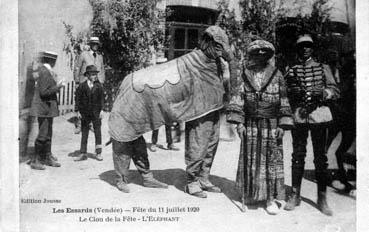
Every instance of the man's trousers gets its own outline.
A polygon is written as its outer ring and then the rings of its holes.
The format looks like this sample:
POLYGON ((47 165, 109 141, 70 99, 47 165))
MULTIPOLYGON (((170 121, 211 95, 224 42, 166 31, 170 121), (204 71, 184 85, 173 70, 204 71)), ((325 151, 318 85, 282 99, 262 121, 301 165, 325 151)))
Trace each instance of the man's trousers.
POLYGON ((102 152, 102 148, 101 127, 101 120, 99 117, 82 115, 81 124, 82 135, 81 140, 81 145, 80 152, 83 153, 87 153, 87 147, 89 131, 89 126, 90 122, 92 122, 94 130, 95 138, 95 150, 98 155, 102 152))
POLYGON ((196 119, 192 121, 186 122, 185 127, 185 162, 187 166, 186 170, 187 176, 187 183, 191 183, 200 180, 207 182, 210 174, 210 170, 212 165, 219 141, 219 132, 220 126, 219 115, 219 111, 214 111, 200 118, 196 119))
POLYGON ((53 117, 38 117, 38 121, 39 129, 38 135, 35 141, 35 154, 34 159, 44 160, 49 156, 51 155, 52 132, 53 121, 53 117))
POLYGON ((292 161, 292 187, 300 188, 303 175, 305 162, 307 141, 308 135, 310 129, 313 148, 314 157, 315 173, 315 177, 317 181, 318 185, 318 191, 323 192, 326 190, 327 183, 328 179, 327 169, 328 165, 327 161, 326 150, 327 128, 323 126, 313 125, 297 124, 295 128, 292 131, 293 146, 292 161))
POLYGON ((142 135, 138 139, 128 142, 120 142, 113 139, 112 138, 113 158, 114 166, 115 170, 118 175, 117 182, 121 182, 128 183, 128 177, 131 157, 139 173, 143 176, 150 174, 150 169, 147 150, 146 147, 146 143, 142 135))
MULTIPOLYGON (((171 126, 167 125, 165 125, 166 141, 168 145, 171 144, 173 144, 172 136, 171 131, 171 126)), ((159 129, 152 131, 152 144, 157 144, 158 139, 159 129)))

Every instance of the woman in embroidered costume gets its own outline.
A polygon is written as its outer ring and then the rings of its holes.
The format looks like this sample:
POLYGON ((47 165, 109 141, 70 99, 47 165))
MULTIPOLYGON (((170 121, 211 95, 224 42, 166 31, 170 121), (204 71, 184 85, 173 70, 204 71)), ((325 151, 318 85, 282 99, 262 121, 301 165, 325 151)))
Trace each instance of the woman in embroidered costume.
POLYGON ((285 130, 293 126, 293 120, 291 116, 291 111, 287 96, 285 84, 282 74, 271 64, 275 50, 274 46, 269 42, 262 40, 256 40, 249 44, 246 53, 246 60, 243 65, 243 70, 237 81, 231 83, 232 87, 230 104, 227 108, 227 120, 228 122, 237 124, 238 133, 241 139, 241 148, 236 181, 238 186, 243 191, 242 195, 247 204, 254 204, 262 201, 266 201, 266 209, 269 214, 277 214, 281 205, 278 200, 285 200, 282 138, 285 130))

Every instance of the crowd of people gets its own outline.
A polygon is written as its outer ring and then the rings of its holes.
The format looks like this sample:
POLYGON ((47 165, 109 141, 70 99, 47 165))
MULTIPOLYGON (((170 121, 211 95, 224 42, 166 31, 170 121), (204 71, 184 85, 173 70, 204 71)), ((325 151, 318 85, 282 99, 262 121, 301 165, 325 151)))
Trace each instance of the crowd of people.
MULTIPOLYGON (((261 39, 255 40, 249 44, 240 61, 235 58, 224 30, 217 26, 212 26, 206 29, 198 48, 176 60, 163 63, 159 68, 153 67, 132 74, 123 80, 109 116, 109 132, 112 144, 114 168, 117 174, 116 186, 121 192, 130 193, 128 176, 131 158, 143 179, 144 187, 167 188, 168 185, 155 179, 150 168, 144 133, 153 130, 152 144, 156 145, 158 128, 165 125, 168 149, 178 150, 172 143, 170 127, 174 123, 185 122, 185 158, 187 183, 183 191, 195 197, 207 198, 206 192, 222 193, 222 189, 210 182, 209 177, 219 142, 220 110, 225 110, 227 122, 236 126, 241 143, 236 182, 241 191, 243 204, 256 204, 264 201, 267 213, 274 215, 280 211, 286 198, 284 177, 283 148, 282 140, 285 130, 291 130, 293 150, 292 157, 292 191, 285 203, 284 210, 293 210, 301 204, 301 187, 304 171, 308 134, 311 132, 317 188, 317 206, 322 213, 329 216, 334 214, 328 205, 326 188, 329 184, 327 150, 338 133, 342 131, 342 141, 336 153, 338 168, 338 177, 347 192, 354 188, 348 180, 344 166, 344 155, 355 140, 355 77, 355 63, 353 54, 338 54, 335 50, 330 53, 328 64, 320 63, 313 58, 314 40, 310 34, 299 35, 296 42, 296 60, 284 70, 278 70, 275 66, 275 48, 273 44, 261 39), (229 62, 229 79, 224 78, 224 66, 220 60, 229 62), (225 104, 223 94, 229 95, 225 104), (224 89, 224 83, 228 83, 230 87, 224 89)), ((91 122, 95 136, 96 160, 102 160, 101 116, 104 103, 104 93, 103 84, 105 79, 102 56, 98 51, 99 41, 97 37, 91 37, 90 44, 91 50, 82 53, 77 62, 75 73, 75 79, 77 86, 75 97, 75 110, 81 123, 76 125, 76 129, 82 131, 80 153, 74 160, 81 161, 86 159, 88 136, 91 122)), ((35 142, 35 154, 32 158, 30 165, 32 169, 44 170, 45 166, 60 167, 56 157, 52 155, 51 150, 53 117, 58 116, 57 92, 64 86, 63 81, 57 81, 53 68, 58 55, 52 52, 42 52, 40 56, 42 64, 37 72, 37 82, 32 114, 38 118, 39 132, 35 142)), ((156 151, 155 146, 151 146, 152 151, 156 151)))

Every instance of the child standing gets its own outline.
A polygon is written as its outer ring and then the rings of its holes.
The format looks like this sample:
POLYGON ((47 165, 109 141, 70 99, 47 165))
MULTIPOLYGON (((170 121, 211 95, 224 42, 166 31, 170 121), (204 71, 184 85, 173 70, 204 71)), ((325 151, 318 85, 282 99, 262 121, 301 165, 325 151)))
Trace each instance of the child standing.
POLYGON ((98 69, 93 65, 88 65, 84 74, 86 76, 87 80, 80 84, 76 91, 75 102, 75 110, 77 113, 79 118, 81 118, 81 125, 82 135, 81 142, 80 155, 74 159, 77 161, 81 161, 87 159, 87 146, 89 130, 89 125, 92 121, 95 135, 95 148, 96 154, 95 158, 100 161, 104 160, 101 155, 102 151, 101 124, 102 111, 104 103, 104 97, 103 88, 97 77, 98 69))

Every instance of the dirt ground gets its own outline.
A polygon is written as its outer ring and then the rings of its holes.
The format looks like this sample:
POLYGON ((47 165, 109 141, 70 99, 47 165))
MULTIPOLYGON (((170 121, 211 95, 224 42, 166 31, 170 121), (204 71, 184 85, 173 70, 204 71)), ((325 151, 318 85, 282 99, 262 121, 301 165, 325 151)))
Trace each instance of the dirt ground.
MULTIPOLYGON (((81 135, 73 133, 73 125, 66 120, 70 115, 55 118, 52 151, 58 158, 62 166, 58 168, 47 167, 44 171, 32 170, 24 160, 20 163, 20 191, 21 231, 39 232, 66 231, 237 231, 268 231, 284 232, 288 231, 329 232, 354 232, 356 225, 356 199, 341 194, 331 187, 328 188, 328 201, 335 215, 331 217, 325 216, 316 209, 316 185, 308 174, 314 170, 310 139, 308 145, 308 154, 306 160, 307 174, 302 187, 303 202, 295 211, 289 212, 283 210, 276 216, 268 215, 262 207, 248 207, 245 212, 241 212, 238 192, 235 185, 236 170, 239 152, 239 141, 237 137, 229 142, 230 135, 224 122, 221 128, 221 139, 211 172, 211 181, 223 190, 222 194, 209 193, 207 199, 199 199, 182 192, 185 184, 184 141, 183 133, 181 142, 176 144, 180 151, 171 151, 159 148, 157 152, 149 152, 149 158, 154 177, 170 185, 168 189, 152 189, 143 187, 141 179, 133 164, 131 164, 130 185, 131 193, 127 194, 120 192, 114 185, 115 176, 112 158, 111 145, 103 149, 103 161, 98 161, 92 158, 79 162, 74 162, 73 157, 79 149, 81 135), (43 203, 26 203, 27 199, 40 200, 43 203), (84 209, 85 212, 76 212, 70 209, 84 209), (44 204, 44 199, 52 201, 44 204), (107 209, 103 213, 100 209, 107 209), (166 212, 168 207, 170 212, 166 212)), ((284 138, 284 153, 286 186, 290 186, 291 180, 290 162, 292 149, 291 136, 288 131, 284 138)), ((329 169, 337 168, 334 152, 340 139, 339 135, 329 150, 329 169)), ((107 124, 108 114, 104 114, 102 127, 103 141, 108 141, 107 124)), ((37 124, 33 124, 29 143, 31 147, 37 132, 37 124)), ((94 135, 90 132, 88 151, 94 153, 94 135)), ((159 144, 166 146, 164 127, 159 132, 159 144)), ((151 133, 146 133, 144 138, 150 143, 151 133)))

